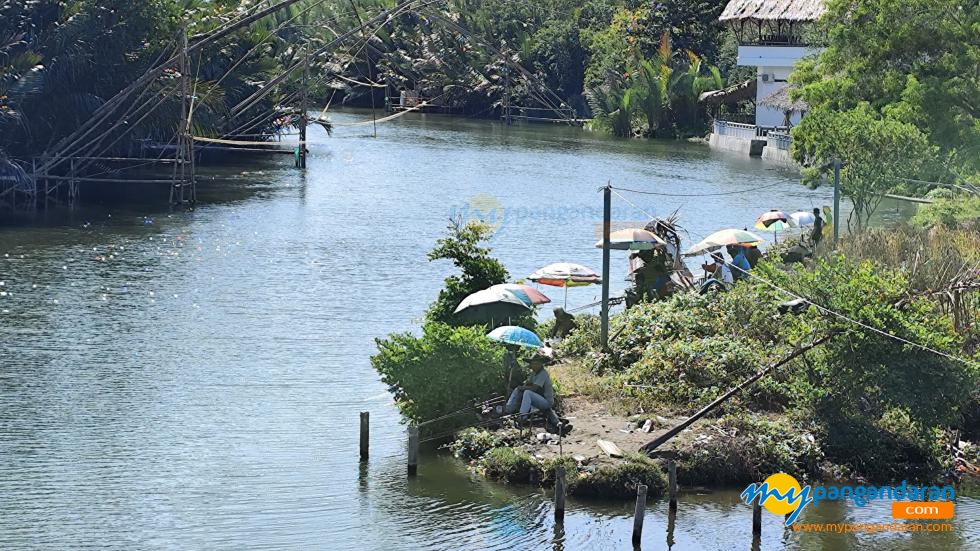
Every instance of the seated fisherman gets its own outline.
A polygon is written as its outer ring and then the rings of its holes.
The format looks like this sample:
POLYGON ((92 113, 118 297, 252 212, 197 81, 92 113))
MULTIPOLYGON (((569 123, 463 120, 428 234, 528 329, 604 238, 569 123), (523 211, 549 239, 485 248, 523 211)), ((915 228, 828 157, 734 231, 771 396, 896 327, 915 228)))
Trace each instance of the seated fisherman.
POLYGON ((563 424, 552 409, 554 402, 554 391, 550 375, 544 368, 547 359, 542 355, 536 355, 528 362, 533 372, 526 383, 514 389, 504 409, 507 414, 520 413, 520 420, 524 422, 531 411, 532 407, 546 413, 549 424, 558 428, 563 424))
POLYGON ((727 248, 728 253, 732 258, 732 260, 730 268, 734 277, 736 280, 749 278, 748 273, 751 268, 750 262, 748 260, 744 248, 740 246, 730 245, 727 248))
POLYGON ((570 332, 578 326, 573 315, 569 314, 562 307, 556 307, 553 311, 555 319, 555 323, 551 332, 551 337, 560 339, 565 337, 570 332))

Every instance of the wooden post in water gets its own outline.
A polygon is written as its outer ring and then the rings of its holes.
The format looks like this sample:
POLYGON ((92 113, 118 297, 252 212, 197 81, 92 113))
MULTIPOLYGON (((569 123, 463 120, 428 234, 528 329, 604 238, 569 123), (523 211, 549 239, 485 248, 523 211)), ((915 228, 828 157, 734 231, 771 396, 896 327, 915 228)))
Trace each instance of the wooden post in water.
POLYGON ((413 423, 408 430, 408 477, 414 477, 417 473, 417 463, 419 440, 419 427, 413 423))
POLYGON ((608 350, 609 305, 610 251, 611 207, 611 185, 607 184, 603 192, 604 199, 603 222, 602 274, 600 342, 603 351, 608 350))
POLYGON ((306 145, 307 139, 308 113, 308 90, 309 68, 309 48, 307 44, 305 48, 304 63, 304 70, 301 88, 301 105, 298 124, 299 130, 299 137, 298 154, 296 158, 296 164, 297 168, 306 169, 307 151, 306 145))
POLYGON ((557 465, 556 470, 555 495, 555 519, 560 522, 564 520, 565 506, 565 499, 566 487, 565 470, 562 465, 557 465))
POLYGON ((669 507, 670 511, 676 511, 677 507, 677 478, 676 465, 673 460, 669 460, 668 463, 669 489, 669 507))
POLYGON ((753 502, 752 530, 753 538, 757 538, 761 537, 762 510, 761 501, 761 495, 757 495, 753 502))
POLYGON ((360 457, 361 461, 366 461, 369 456, 369 412, 360 412, 360 457))
POLYGON ((640 544, 645 513, 646 498, 648 486, 641 484, 637 486, 637 494, 634 515, 634 523, 632 535, 632 541, 635 546, 640 544))

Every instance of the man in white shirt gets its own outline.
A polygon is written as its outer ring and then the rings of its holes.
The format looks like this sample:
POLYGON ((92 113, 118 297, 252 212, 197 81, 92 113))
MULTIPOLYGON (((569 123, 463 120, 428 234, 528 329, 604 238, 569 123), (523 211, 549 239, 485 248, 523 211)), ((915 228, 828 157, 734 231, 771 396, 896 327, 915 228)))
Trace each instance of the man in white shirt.
POLYGON ((734 283, 733 275, 730 267, 725 262, 721 253, 719 252, 714 252, 711 256, 716 268, 712 276, 726 285, 730 285, 734 283))

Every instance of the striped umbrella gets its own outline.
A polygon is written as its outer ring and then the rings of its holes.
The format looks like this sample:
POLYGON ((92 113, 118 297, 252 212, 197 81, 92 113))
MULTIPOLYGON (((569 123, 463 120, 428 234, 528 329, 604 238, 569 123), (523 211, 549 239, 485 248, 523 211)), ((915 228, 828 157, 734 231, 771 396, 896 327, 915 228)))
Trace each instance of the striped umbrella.
POLYGON ((565 288, 565 296, 564 303, 567 308, 567 287, 587 286, 592 284, 601 283, 601 277, 594 271, 582 265, 571 263, 554 263, 537 270, 526 278, 534 282, 546 285, 565 288))
POLYGON ((716 232, 710 235, 684 252, 684 256, 693 256, 717 250, 728 245, 747 246, 756 246, 764 240, 757 235, 746 230, 732 229, 725 229, 716 232))
MULTIPOLYGON (((627 228, 610 233, 610 248, 617 250, 647 250, 667 245, 665 241, 655 234, 647 230, 639 228, 627 228)), ((603 241, 600 239, 595 245, 596 248, 603 248, 603 241)))
POLYGON ((778 242, 777 232, 784 231, 790 228, 789 220, 789 216, 777 209, 771 209, 758 217, 755 223, 756 229, 772 231, 774 235, 774 239, 778 242))
POLYGON ((530 285, 511 283, 492 285, 488 290, 502 290, 507 291, 513 294, 530 306, 544 304, 552 301, 545 295, 530 285))

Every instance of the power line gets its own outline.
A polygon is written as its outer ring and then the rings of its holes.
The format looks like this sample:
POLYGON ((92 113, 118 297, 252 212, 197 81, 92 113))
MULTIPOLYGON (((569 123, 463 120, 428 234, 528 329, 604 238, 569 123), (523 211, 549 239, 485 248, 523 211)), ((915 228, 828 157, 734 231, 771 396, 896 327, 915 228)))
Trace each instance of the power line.
MULTIPOLYGON (((975 365, 974 361, 947 353, 909 340, 869 325, 821 305, 808 298, 783 288, 768 280, 756 274, 739 269, 739 271, 787 295, 805 302, 824 312, 881 335, 906 344, 970 366, 975 365)), ((612 188, 612 192, 648 216, 651 221, 656 219, 647 212, 616 192, 616 188, 612 188)), ((735 265, 722 259, 725 264, 729 266, 735 265)))
POLYGON ((783 181, 773 184, 751 188, 727 192, 691 194, 677 194, 657 192, 631 189, 611 186, 613 190, 617 190, 646 195, 650 195, 674 197, 700 197, 723 196, 734 195, 767 189, 783 185, 783 181))

